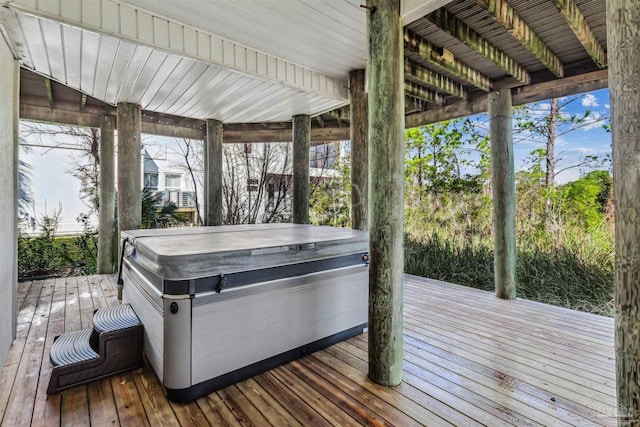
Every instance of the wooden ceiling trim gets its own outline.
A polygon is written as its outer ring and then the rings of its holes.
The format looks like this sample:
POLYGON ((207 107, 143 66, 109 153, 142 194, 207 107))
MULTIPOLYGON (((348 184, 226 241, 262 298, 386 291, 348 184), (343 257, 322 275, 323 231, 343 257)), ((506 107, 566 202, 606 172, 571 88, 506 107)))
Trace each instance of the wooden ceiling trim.
POLYGON ((525 47, 543 64, 558 77, 564 77, 564 72, 561 61, 519 15, 515 11, 508 3, 507 0, 476 0, 478 4, 484 8, 495 20, 506 28, 509 33, 525 47))
POLYGON ((597 65, 601 68, 607 67, 607 58, 603 48, 587 23, 584 16, 576 4, 574 0, 552 0, 571 29, 585 49, 597 65))
POLYGON ((404 29, 404 45, 405 51, 413 52, 417 54, 424 60, 440 69, 445 71, 466 82, 486 92, 491 91, 491 80, 480 72, 455 58, 449 58, 444 56, 444 50, 436 47, 420 36, 410 30, 404 29))
POLYGON ((404 67, 405 65, 405 79, 408 75, 419 83, 426 86, 430 86, 442 92, 461 98, 465 98, 469 95, 467 89, 459 83, 429 69, 405 57, 404 67))
POLYGON ((488 59, 498 67, 523 84, 530 84, 530 77, 527 71, 519 64, 505 53, 496 47, 474 30, 445 9, 441 8, 426 17, 427 19, 436 25, 445 32, 461 41, 472 50, 488 59))

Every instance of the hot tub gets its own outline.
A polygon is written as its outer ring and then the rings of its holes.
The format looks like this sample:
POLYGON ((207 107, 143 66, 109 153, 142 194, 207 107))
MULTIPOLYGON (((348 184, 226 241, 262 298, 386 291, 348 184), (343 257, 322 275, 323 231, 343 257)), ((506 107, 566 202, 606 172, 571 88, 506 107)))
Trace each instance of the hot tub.
POLYGON ((318 226, 285 224, 260 224, 256 225, 125 231, 121 236, 128 239, 123 266, 123 302, 130 303, 144 325, 144 352, 171 400, 181 402, 191 400, 363 332, 367 325, 368 279, 368 232, 318 226))

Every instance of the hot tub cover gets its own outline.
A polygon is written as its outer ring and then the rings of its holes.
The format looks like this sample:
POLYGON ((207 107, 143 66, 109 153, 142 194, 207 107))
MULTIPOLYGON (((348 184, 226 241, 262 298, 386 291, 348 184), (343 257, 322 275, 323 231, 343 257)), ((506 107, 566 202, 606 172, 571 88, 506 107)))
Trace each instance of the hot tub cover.
POLYGON ((246 225, 123 231, 121 237, 129 239, 129 250, 127 258, 165 280, 187 280, 307 262, 339 257, 348 254, 368 252, 368 233, 363 231, 331 227, 294 224, 254 224, 246 225))

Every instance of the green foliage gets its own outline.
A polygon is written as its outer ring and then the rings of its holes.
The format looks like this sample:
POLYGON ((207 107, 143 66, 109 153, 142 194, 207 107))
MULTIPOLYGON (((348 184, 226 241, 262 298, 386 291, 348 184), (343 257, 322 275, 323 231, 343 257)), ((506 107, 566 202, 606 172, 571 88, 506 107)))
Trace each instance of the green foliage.
POLYGON ((310 204, 310 222, 316 225, 327 225, 341 227, 350 227, 351 188, 350 167, 348 159, 342 160, 336 158, 337 168, 324 172, 331 177, 319 178, 314 178, 311 191, 310 204))
POLYGON ((145 229, 154 228, 166 228, 180 225, 186 223, 186 218, 182 214, 178 212, 178 208, 176 204, 170 201, 163 201, 161 194, 154 191, 147 187, 142 190, 142 213, 141 228, 145 229))
POLYGON ((590 230, 595 230, 604 225, 605 217, 610 200, 613 184, 612 178, 607 171, 599 170, 591 172, 577 180, 569 183, 562 187, 563 198, 565 203, 564 207, 568 217, 578 224, 583 226, 590 230))

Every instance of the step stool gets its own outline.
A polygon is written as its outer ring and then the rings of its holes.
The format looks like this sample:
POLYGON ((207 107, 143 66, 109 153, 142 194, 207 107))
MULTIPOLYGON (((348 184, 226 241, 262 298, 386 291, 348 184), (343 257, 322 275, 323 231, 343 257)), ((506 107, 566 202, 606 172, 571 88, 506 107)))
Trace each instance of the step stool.
POLYGON ((47 393, 49 395, 55 394, 72 387, 130 370, 142 367, 143 361, 143 326, 130 304, 118 304, 96 310, 93 319, 93 328, 69 332, 56 337, 50 351, 50 359, 53 367, 47 393))

